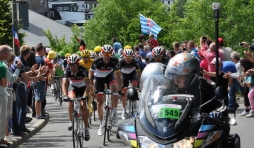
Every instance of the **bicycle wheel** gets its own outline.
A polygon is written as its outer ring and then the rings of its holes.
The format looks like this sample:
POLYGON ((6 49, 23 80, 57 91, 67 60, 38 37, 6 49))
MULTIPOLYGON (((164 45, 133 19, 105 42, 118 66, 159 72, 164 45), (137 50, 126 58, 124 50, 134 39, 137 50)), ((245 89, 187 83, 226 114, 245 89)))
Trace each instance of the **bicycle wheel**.
POLYGON ((107 134, 108 129, 107 131, 108 126, 108 122, 109 112, 109 107, 106 107, 105 119, 104 123, 105 121, 104 126, 104 138, 103 145, 106 146, 105 142, 107 134))
POLYGON ((110 136, 112 133, 111 134, 112 130, 111 131, 112 127, 112 114, 110 113, 110 109, 109 112, 108 122, 107 131, 107 138, 109 142, 110 140, 110 136))
POLYGON ((81 115, 78 120, 79 124, 79 129, 78 127, 79 134, 78 134, 80 139, 79 143, 80 141, 80 148, 83 148, 83 142, 84 138, 83 135, 84 123, 81 115))
POLYGON ((72 126, 72 134, 73 144, 73 148, 79 148, 80 146, 80 136, 78 134, 79 123, 77 117, 78 119, 77 114, 76 112, 73 113, 72 126))
POLYGON ((53 85, 54 87, 54 97, 57 102, 58 96, 58 88, 56 80, 53 85))

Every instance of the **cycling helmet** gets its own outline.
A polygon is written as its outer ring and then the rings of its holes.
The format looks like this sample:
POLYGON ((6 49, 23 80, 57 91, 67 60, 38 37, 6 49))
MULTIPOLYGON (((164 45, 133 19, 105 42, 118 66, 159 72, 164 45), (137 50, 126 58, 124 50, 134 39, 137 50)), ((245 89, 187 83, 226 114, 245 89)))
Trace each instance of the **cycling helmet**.
POLYGON ((92 58, 96 58, 97 57, 96 53, 92 51, 91 53, 90 51, 90 57, 92 58))
POLYGON ((101 51, 102 53, 107 52, 108 52, 112 53, 114 50, 112 46, 110 45, 103 45, 101 49, 101 51))
POLYGON ((125 56, 132 57, 134 53, 131 49, 126 49, 125 51, 124 49, 123 55, 125 56))
POLYGON ((55 52, 51 50, 51 51, 48 52, 47 58, 50 59, 54 59, 56 56, 55 52))
POLYGON ((60 59, 60 57, 59 53, 55 52, 55 58, 53 59, 60 59))
POLYGON ((81 55, 81 51, 77 51, 76 53, 79 57, 81 55))
POLYGON ((65 54, 64 51, 60 51, 59 53, 60 57, 64 57, 65 54))
POLYGON ((124 50, 129 49, 133 50, 131 49, 133 48, 129 45, 125 45, 127 46, 124 46, 124 50))
POLYGON ((81 57, 90 57, 90 52, 88 50, 85 50, 81 51, 81 57))
POLYGON ((71 54, 70 53, 66 53, 65 56, 65 58, 68 58, 71 54))
POLYGON ((80 59, 79 57, 80 56, 76 54, 72 54, 72 55, 68 57, 68 64, 78 64, 80 59))
POLYGON ((99 53, 97 52, 101 52, 101 46, 97 46, 94 48, 94 52, 99 53))
POLYGON ((164 53, 164 48, 163 50, 162 46, 156 46, 158 47, 154 47, 152 51, 152 53, 154 56, 163 55, 164 53))
POLYGON ((142 72, 140 80, 140 85, 142 85, 147 77, 151 75, 164 75, 165 69, 166 69, 166 65, 165 65, 161 63, 151 63, 147 65, 142 72))

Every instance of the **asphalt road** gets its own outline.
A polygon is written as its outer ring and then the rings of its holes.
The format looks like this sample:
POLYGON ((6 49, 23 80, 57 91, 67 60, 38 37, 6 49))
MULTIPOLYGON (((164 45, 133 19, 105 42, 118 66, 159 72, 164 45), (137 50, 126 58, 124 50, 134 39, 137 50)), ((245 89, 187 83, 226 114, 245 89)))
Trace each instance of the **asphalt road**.
MULTIPOLYGON (((21 148, 57 148, 61 147, 62 148, 72 148, 72 141, 71 132, 67 130, 68 123, 67 108, 67 102, 63 105, 64 107, 62 111, 60 108, 59 103, 54 100, 50 93, 47 98, 48 103, 47 106, 47 110, 50 114, 50 119, 47 125, 39 132, 23 144, 18 147, 21 148)), ((252 139, 254 132, 254 118, 249 118, 238 116, 238 114, 242 112, 243 108, 243 101, 241 100, 237 102, 241 105, 237 111, 237 117, 236 115, 237 126, 231 126, 231 133, 238 133, 241 138, 241 148, 252 148, 254 143, 252 139)), ((90 141, 84 143, 84 148, 103 148, 103 136, 97 136, 97 132, 99 125, 98 119, 97 121, 93 121, 90 131, 91 137, 90 141)), ((120 140, 116 138, 115 134, 111 135, 112 142, 107 142, 107 147, 115 147, 119 148, 119 147, 123 148, 128 147, 120 140)), ((121 111, 120 106, 118 112, 120 118, 121 111)), ((116 127, 112 129, 116 132, 116 127)), ((230 114, 231 118, 234 115, 230 114)), ((119 123, 121 120, 119 117, 119 123)))

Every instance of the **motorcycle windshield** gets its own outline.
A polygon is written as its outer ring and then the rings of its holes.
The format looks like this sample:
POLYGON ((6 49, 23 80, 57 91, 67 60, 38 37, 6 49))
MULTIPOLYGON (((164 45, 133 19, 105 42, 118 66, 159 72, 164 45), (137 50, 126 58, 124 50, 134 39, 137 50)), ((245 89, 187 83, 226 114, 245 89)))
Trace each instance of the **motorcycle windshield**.
POLYGON ((141 101, 140 108, 141 112, 139 117, 142 125, 145 129, 152 134, 165 139, 170 137, 184 130, 189 127, 191 121, 189 117, 192 112, 192 108, 197 108, 200 103, 200 88, 199 90, 200 83, 197 75, 173 75, 166 78, 164 76, 160 76, 151 76, 146 79, 144 83, 144 87, 140 97, 141 101))

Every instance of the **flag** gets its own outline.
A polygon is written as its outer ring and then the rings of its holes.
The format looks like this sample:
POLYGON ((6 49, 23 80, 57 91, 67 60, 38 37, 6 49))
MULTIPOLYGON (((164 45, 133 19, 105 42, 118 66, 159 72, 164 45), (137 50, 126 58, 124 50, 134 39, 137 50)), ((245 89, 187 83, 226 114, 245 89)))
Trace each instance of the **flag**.
POLYGON ((19 47, 20 49, 20 43, 19 42, 18 35, 15 29, 14 24, 12 26, 12 37, 13 35, 15 45, 19 47))
POLYGON ((152 19, 148 18, 147 18, 141 14, 139 14, 140 16, 141 32, 144 34, 153 34, 155 38, 157 38, 157 34, 161 31, 162 28, 155 23, 152 19))

